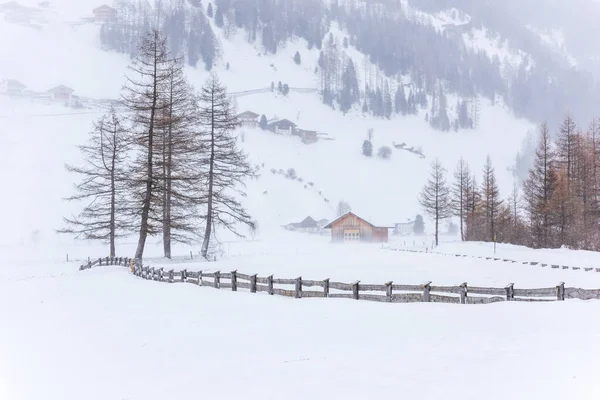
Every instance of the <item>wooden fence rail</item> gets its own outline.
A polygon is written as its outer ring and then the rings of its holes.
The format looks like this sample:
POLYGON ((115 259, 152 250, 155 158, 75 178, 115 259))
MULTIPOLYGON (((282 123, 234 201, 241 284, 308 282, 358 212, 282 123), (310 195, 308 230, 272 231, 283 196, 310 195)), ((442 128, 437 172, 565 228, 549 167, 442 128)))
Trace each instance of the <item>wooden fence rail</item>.
POLYGON ((405 285, 395 284, 391 281, 384 284, 364 284, 359 281, 351 283, 334 282, 329 279, 319 280, 309 280, 299 277, 292 279, 275 278, 271 275, 263 277, 241 273, 237 271, 225 272, 218 271, 210 272, 182 270, 178 271, 133 264, 133 259, 120 257, 104 257, 80 266, 81 271, 97 266, 115 265, 120 266, 128 266, 135 275, 147 280, 172 283, 190 283, 195 285, 235 291, 246 289, 253 293, 264 292, 270 295, 277 295, 295 298, 341 298, 393 303, 426 302, 433 302, 463 304, 487 304, 502 301, 534 302, 561 301, 568 299, 579 299, 583 300, 600 299, 600 289, 588 289, 565 287, 565 283, 561 282, 554 287, 529 289, 515 288, 513 282, 502 288, 493 288, 470 286, 465 282, 457 286, 436 286, 429 282, 419 285, 405 285))

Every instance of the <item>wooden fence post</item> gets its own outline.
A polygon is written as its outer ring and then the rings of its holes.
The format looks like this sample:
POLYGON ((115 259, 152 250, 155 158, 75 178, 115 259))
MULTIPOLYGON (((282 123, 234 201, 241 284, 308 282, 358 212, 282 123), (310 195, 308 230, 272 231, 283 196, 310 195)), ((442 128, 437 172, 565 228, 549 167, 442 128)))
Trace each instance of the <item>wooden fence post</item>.
POLYGON ((187 269, 185 269, 181 271, 181 282, 186 282, 187 278, 187 269))
POLYGON ((162 282, 163 280, 164 273, 164 269, 161 267, 158 272, 159 275, 158 280, 158 281, 162 282))
POLYGON ((198 285, 201 286, 202 286, 202 271, 201 269, 198 273, 198 285))
POLYGON ((325 298, 329 297, 329 290, 330 278, 328 278, 323 281, 324 283, 324 296, 325 298))
POLYGON ((88 260, 88 264, 87 268, 90 269, 91 269, 92 265, 91 267, 91 261, 88 260))
POLYGON ((106 264, 107 266, 110 265, 109 262, 109 258, 107 255, 106 260, 106 264))
POLYGON ((220 271, 216 271, 214 274, 214 288, 220 288, 220 271))
POLYGON ((421 286, 423 286, 423 302, 430 302, 430 287, 432 282, 429 282, 421 286))
POLYGON ((172 269, 170 270, 169 271, 169 283, 173 283, 174 281, 174 270, 172 269))
POLYGON ((235 270, 231 272, 231 285, 232 291, 237 291, 237 271, 235 270))
POLYGON ((359 298, 359 282, 361 281, 355 281, 352 285, 352 289, 353 299, 358 300, 359 298))
POLYGON ((385 283, 386 287, 386 292, 387 302, 392 302, 392 287, 393 281, 388 281, 390 282, 385 283))
POLYGON ((257 274, 253 274, 255 275, 250 276, 250 292, 252 293, 256 293, 257 289, 256 287, 257 281, 257 274))
POLYGON ((467 300, 468 291, 467 282, 465 282, 460 285, 460 304, 466 304, 467 300))
POLYGON ((514 283, 511 283, 505 287, 506 293, 506 300, 509 301, 513 301, 514 299, 514 283))
POLYGON ((273 285, 273 275, 271 275, 267 277, 268 294, 270 295, 272 295, 274 294, 273 285))
POLYGON ((301 298, 302 286, 302 279, 303 278, 300 277, 296 278, 295 287, 295 298, 301 298))
POLYGON ((557 300, 560 301, 564 301, 565 299, 565 284, 566 283, 562 282, 557 286, 557 300))
POLYGON ((100 257, 98 260, 98 265, 101 266, 102 264, 102 260, 100 257))

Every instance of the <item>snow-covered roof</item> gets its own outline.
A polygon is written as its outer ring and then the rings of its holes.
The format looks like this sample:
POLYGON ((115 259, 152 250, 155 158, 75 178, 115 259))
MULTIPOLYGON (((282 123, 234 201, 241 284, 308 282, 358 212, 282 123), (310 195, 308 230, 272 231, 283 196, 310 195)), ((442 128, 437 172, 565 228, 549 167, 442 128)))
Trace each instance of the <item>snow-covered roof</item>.
POLYGON ((251 118, 255 118, 259 117, 259 114, 255 113, 251 111, 245 111, 237 115, 237 117, 244 117, 251 118))
POLYGON ((352 211, 350 211, 338 217, 326 225, 325 228, 331 228, 333 224, 349 215, 353 215, 361 220, 374 227, 385 228, 394 228, 388 225, 390 224, 380 224, 381 221, 374 222, 374 221, 360 216, 356 213, 352 211))
POLYGON ((64 85, 59 85, 47 91, 51 93, 60 92, 64 93, 66 92, 70 93, 74 92, 74 89, 71 88, 64 85))

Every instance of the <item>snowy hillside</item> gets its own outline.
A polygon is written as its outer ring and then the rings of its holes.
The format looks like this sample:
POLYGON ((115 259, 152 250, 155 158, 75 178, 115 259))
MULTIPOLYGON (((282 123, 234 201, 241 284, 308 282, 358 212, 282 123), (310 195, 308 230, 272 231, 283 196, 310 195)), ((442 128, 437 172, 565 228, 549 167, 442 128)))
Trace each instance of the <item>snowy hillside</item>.
MULTIPOLYGON (((302 128, 326 133, 326 139, 307 146, 295 137, 286 137, 257 129, 241 129, 239 142, 253 162, 261 167, 259 180, 249 182, 247 206, 265 234, 308 215, 320 218, 333 219, 337 202, 344 200, 365 217, 378 220, 387 225, 412 217, 419 212, 416 196, 426 179, 431 161, 437 157, 450 170, 461 156, 467 159, 475 172, 480 170, 488 153, 494 161, 502 188, 508 193, 513 178, 508 170, 526 132, 533 124, 515 118, 501 106, 491 106, 481 100, 479 130, 443 134, 432 129, 421 115, 387 119, 374 119, 354 109, 345 115, 322 104, 317 93, 303 93, 292 90, 288 96, 270 92, 240 95, 235 100, 238 111, 250 110, 268 117, 288 118, 302 128), (389 146, 394 149, 390 160, 368 159, 361 155, 361 145, 371 127, 374 131, 373 147, 389 146), (294 168, 302 182, 289 180, 271 170, 286 170, 294 168), (423 151, 425 159, 392 146, 401 143, 423 151)), ((53 230, 61 227, 61 217, 68 212, 68 206, 60 199, 69 195, 72 178, 63 168, 64 162, 76 162, 78 155, 74 146, 84 143, 92 122, 102 113, 92 100, 118 98, 129 61, 126 56, 100 50, 99 25, 85 20, 97 4, 93 1, 72 3, 51 2, 49 8, 28 4, 42 16, 34 26, 24 23, 4 22, 0 25, 1 35, 16 39, 0 43, 0 79, 18 79, 34 92, 44 92, 54 86, 63 84, 73 88, 78 96, 90 100, 91 109, 74 109, 28 97, 19 99, 2 96, 2 152, 4 164, 26 171, 29 175, 14 178, 15 196, 3 196, 2 209, 22 210, 9 217, 10 228, 3 231, 2 243, 28 243, 36 230, 44 240, 65 242, 66 238, 56 238, 53 230), (39 171, 50 174, 52 179, 39 182, 39 171)), ((318 50, 307 51, 303 38, 289 44, 275 55, 265 55, 257 45, 248 44, 242 31, 225 39, 222 30, 216 29, 222 53, 216 71, 231 92, 269 88, 272 81, 288 83, 291 88, 317 89, 318 83, 314 70, 318 57, 318 50), (294 63, 293 56, 296 51, 303 53, 301 66, 294 63)), ((209 75, 205 70, 188 68, 190 82, 199 87, 209 75)), ((361 77, 363 56, 350 48, 347 53, 354 58, 361 77)))

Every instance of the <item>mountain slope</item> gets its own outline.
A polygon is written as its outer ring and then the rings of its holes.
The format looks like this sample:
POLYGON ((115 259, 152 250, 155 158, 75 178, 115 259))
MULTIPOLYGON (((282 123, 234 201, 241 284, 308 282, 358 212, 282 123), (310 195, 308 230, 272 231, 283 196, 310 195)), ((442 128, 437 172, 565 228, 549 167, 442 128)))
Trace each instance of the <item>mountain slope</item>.
MULTIPOLYGON (((243 200, 259 224, 259 235, 277 235, 283 225, 306 217, 333 219, 338 201, 344 200, 365 217, 389 225, 418 214, 417 194, 428 176, 430 162, 437 157, 451 170, 462 155, 478 174, 488 153, 494 161, 501 186, 506 194, 512 184, 512 176, 508 169, 531 123, 515 118, 499 102, 494 106, 480 99, 480 124, 477 130, 441 133, 431 128, 422 115, 376 119, 355 108, 344 114, 323 104, 318 93, 292 91, 285 97, 275 91, 235 96, 238 111, 250 110, 265 116, 291 119, 302 128, 326 133, 325 140, 306 146, 296 137, 286 137, 257 129, 241 129, 239 142, 253 163, 261 167, 259 179, 248 181, 248 196, 243 200), (391 160, 365 158, 361 153, 361 146, 370 128, 374 130, 373 147, 388 146, 393 149, 391 160), (304 182, 294 181, 270 170, 287 170, 292 167, 304 182), (392 146, 405 142, 407 147, 422 148, 425 158, 392 146)), ((65 162, 76 162, 79 156, 74 146, 84 142, 93 120, 104 111, 90 99, 118 98, 129 60, 123 55, 101 50, 99 40, 100 25, 81 20, 98 4, 90 1, 85 8, 79 1, 73 10, 71 2, 51 2, 51 10, 41 9, 46 21, 39 29, 12 23, 1 24, 2 34, 28 44, 19 48, 4 41, 0 45, 0 78, 18 79, 37 93, 59 84, 70 85, 93 108, 80 110, 65 108, 60 104, 35 101, 31 95, 19 100, 0 96, 3 123, 0 127, 0 136, 7 144, 0 151, 6 167, 21 170, 21 176, 11 176, 14 194, 0 199, 0 207, 19 211, 9 216, 7 227, 0 236, 0 244, 30 243, 40 237, 49 243, 70 243, 65 237, 57 238, 53 230, 61 227, 61 217, 75 210, 60 199, 71 194, 70 182, 75 178, 62 169, 65 162), (54 40, 62 43, 64 50, 51 50, 54 40), (40 170, 48 174, 48 179, 39 179, 40 170)), ((315 89, 319 82, 313 70, 320 56, 317 49, 308 50, 305 39, 291 40, 275 54, 265 54, 258 44, 247 43, 242 29, 226 38, 223 31, 214 27, 221 50, 221 56, 214 68, 231 92, 269 88, 272 82, 283 82, 294 88, 315 89), (296 50, 303 54, 300 66, 292 60, 296 50)), ((198 88, 210 73, 201 68, 188 68, 188 78, 198 88)), ((362 73, 363 55, 351 46, 347 52, 362 73)), ((448 95, 450 106, 456 99, 448 95)), ((341 31, 331 30, 336 35, 342 35, 341 31)))

